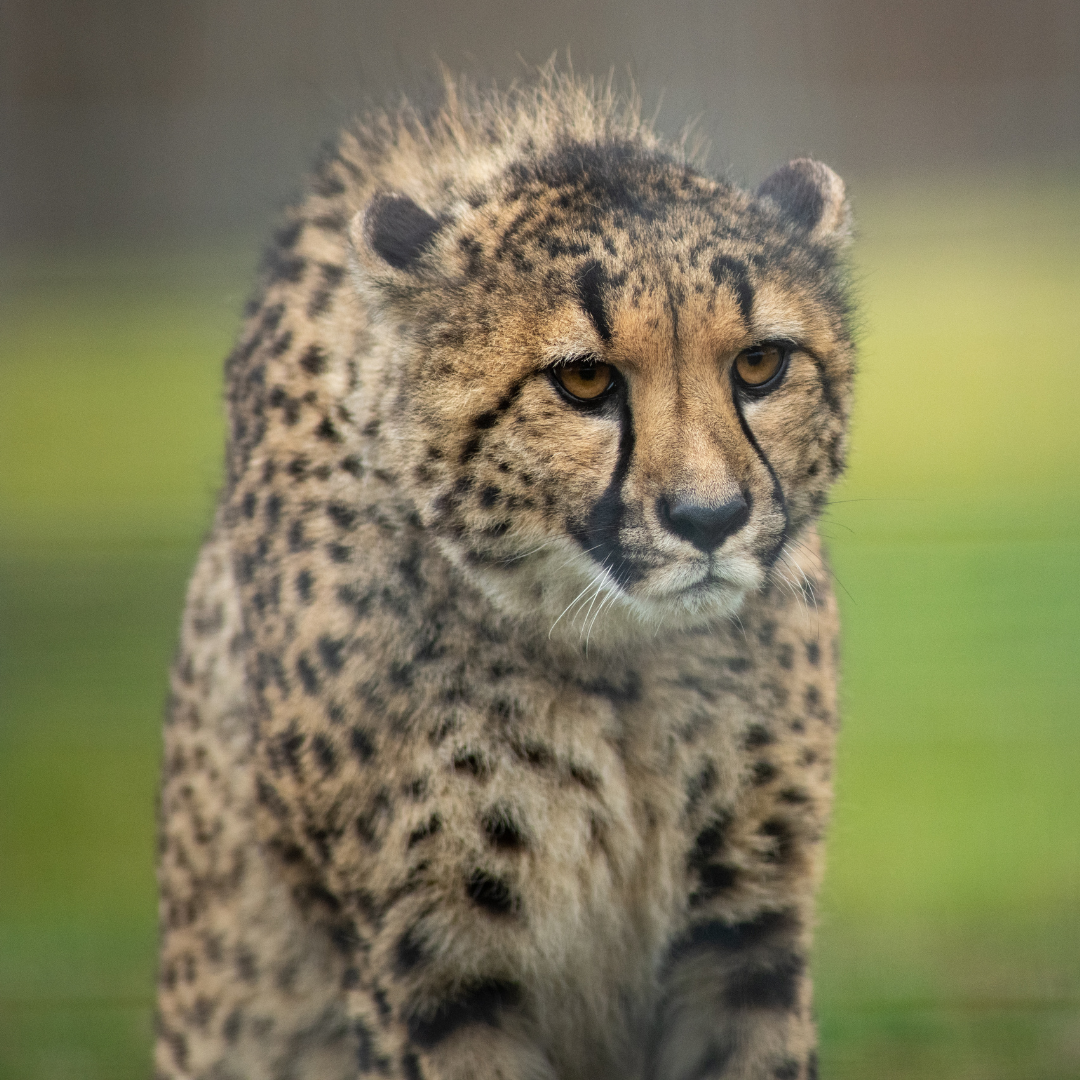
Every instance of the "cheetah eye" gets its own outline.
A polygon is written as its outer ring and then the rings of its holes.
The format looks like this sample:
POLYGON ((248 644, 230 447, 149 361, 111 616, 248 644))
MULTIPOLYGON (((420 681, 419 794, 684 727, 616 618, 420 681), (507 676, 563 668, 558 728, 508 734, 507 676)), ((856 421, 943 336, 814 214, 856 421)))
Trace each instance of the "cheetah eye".
POLYGON ((615 382, 614 369, 611 365, 597 362, 591 359, 582 359, 560 364, 550 370, 551 377, 564 392, 573 400, 587 402, 596 401, 612 388, 615 382))
POLYGON ((786 368, 791 351, 791 346, 785 343, 765 343, 741 351, 735 359, 734 372, 737 383, 744 388, 759 391, 771 389, 779 383, 786 368))

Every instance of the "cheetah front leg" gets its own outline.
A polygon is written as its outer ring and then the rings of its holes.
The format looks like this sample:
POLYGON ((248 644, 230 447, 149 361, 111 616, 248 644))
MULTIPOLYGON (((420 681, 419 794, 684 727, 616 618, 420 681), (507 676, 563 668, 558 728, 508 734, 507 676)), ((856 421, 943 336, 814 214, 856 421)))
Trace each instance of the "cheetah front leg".
POLYGON ((357 990, 350 995, 349 1006, 357 1039, 359 1075, 400 1077, 409 1080, 558 1080, 555 1068, 531 1038, 517 987, 490 979, 458 990, 433 1005, 394 1007, 395 994, 378 987, 357 990))
POLYGON ((671 951, 659 1015, 649 1080, 813 1080, 816 1076, 815 1030, 811 1012, 811 987, 806 968, 805 937, 798 915, 791 911, 765 911, 741 923, 711 918, 693 924, 671 951))

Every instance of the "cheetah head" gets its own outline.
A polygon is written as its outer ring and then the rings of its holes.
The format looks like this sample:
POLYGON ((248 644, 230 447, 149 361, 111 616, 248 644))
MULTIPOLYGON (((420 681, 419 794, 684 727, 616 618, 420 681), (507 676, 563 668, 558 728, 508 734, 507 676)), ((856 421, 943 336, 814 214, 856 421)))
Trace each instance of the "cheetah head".
POLYGON ((843 184, 828 167, 804 158, 779 169, 752 196, 637 144, 586 145, 570 142, 450 191, 378 192, 352 222, 353 276, 371 318, 384 381, 377 407, 383 458, 392 464, 401 491, 445 553, 505 611, 540 620, 553 633, 616 639, 638 628, 689 627, 734 614, 748 591, 763 588, 792 556, 844 464, 853 352, 842 256, 850 231, 843 184))

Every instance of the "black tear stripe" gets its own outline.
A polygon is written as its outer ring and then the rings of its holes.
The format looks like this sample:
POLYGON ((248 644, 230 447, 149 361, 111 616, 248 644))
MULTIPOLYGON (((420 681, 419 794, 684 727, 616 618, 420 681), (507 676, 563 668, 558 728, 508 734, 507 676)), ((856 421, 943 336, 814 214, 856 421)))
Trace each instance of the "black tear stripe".
POLYGON ((503 1010, 518 1007, 521 996, 520 989, 515 983, 492 979, 476 983, 454 998, 440 1003, 433 1012, 411 1017, 407 1023, 408 1034, 411 1042, 423 1050, 430 1050, 463 1028, 476 1025, 497 1027, 499 1015, 503 1010))
POLYGON ((577 281, 579 295, 586 311, 604 342, 610 342, 612 335, 611 327, 604 307, 601 293, 606 282, 606 275, 603 267, 598 260, 590 260, 579 271, 577 281))
POLYGON ((733 389, 733 399, 740 426, 746 438, 771 477, 773 488, 772 494, 774 502, 779 505, 784 517, 784 526, 776 543, 765 561, 766 568, 771 569, 778 559, 788 538, 790 527, 790 515, 783 489, 773 465, 762 449, 745 418, 737 390, 733 389))
POLYGON ((574 536, 593 560, 609 570, 619 584, 624 586, 640 579, 644 573, 630 561, 623 552, 619 540, 619 533, 626 508, 622 496, 622 490, 632 458, 635 445, 635 434, 627 390, 624 385, 619 395, 619 412, 620 434, 617 461, 608 485, 591 510, 583 528, 571 526, 574 536))
POLYGON ((740 314, 748 329, 752 326, 751 321, 755 299, 755 293, 749 279, 748 267, 742 261, 726 255, 717 255, 710 264, 710 273, 718 287, 725 285, 735 288, 740 314))

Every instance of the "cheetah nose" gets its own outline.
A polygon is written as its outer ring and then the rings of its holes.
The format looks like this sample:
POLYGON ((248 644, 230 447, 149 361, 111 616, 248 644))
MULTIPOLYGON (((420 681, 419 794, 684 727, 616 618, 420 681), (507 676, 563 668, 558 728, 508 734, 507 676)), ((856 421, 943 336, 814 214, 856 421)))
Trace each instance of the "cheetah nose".
POLYGON ((669 530, 706 553, 710 553, 726 539, 745 525, 749 517, 750 508, 747 498, 740 494, 719 505, 703 505, 677 499, 673 504, 664 497, 658 499, 657 512, 661 521, 669 530))

